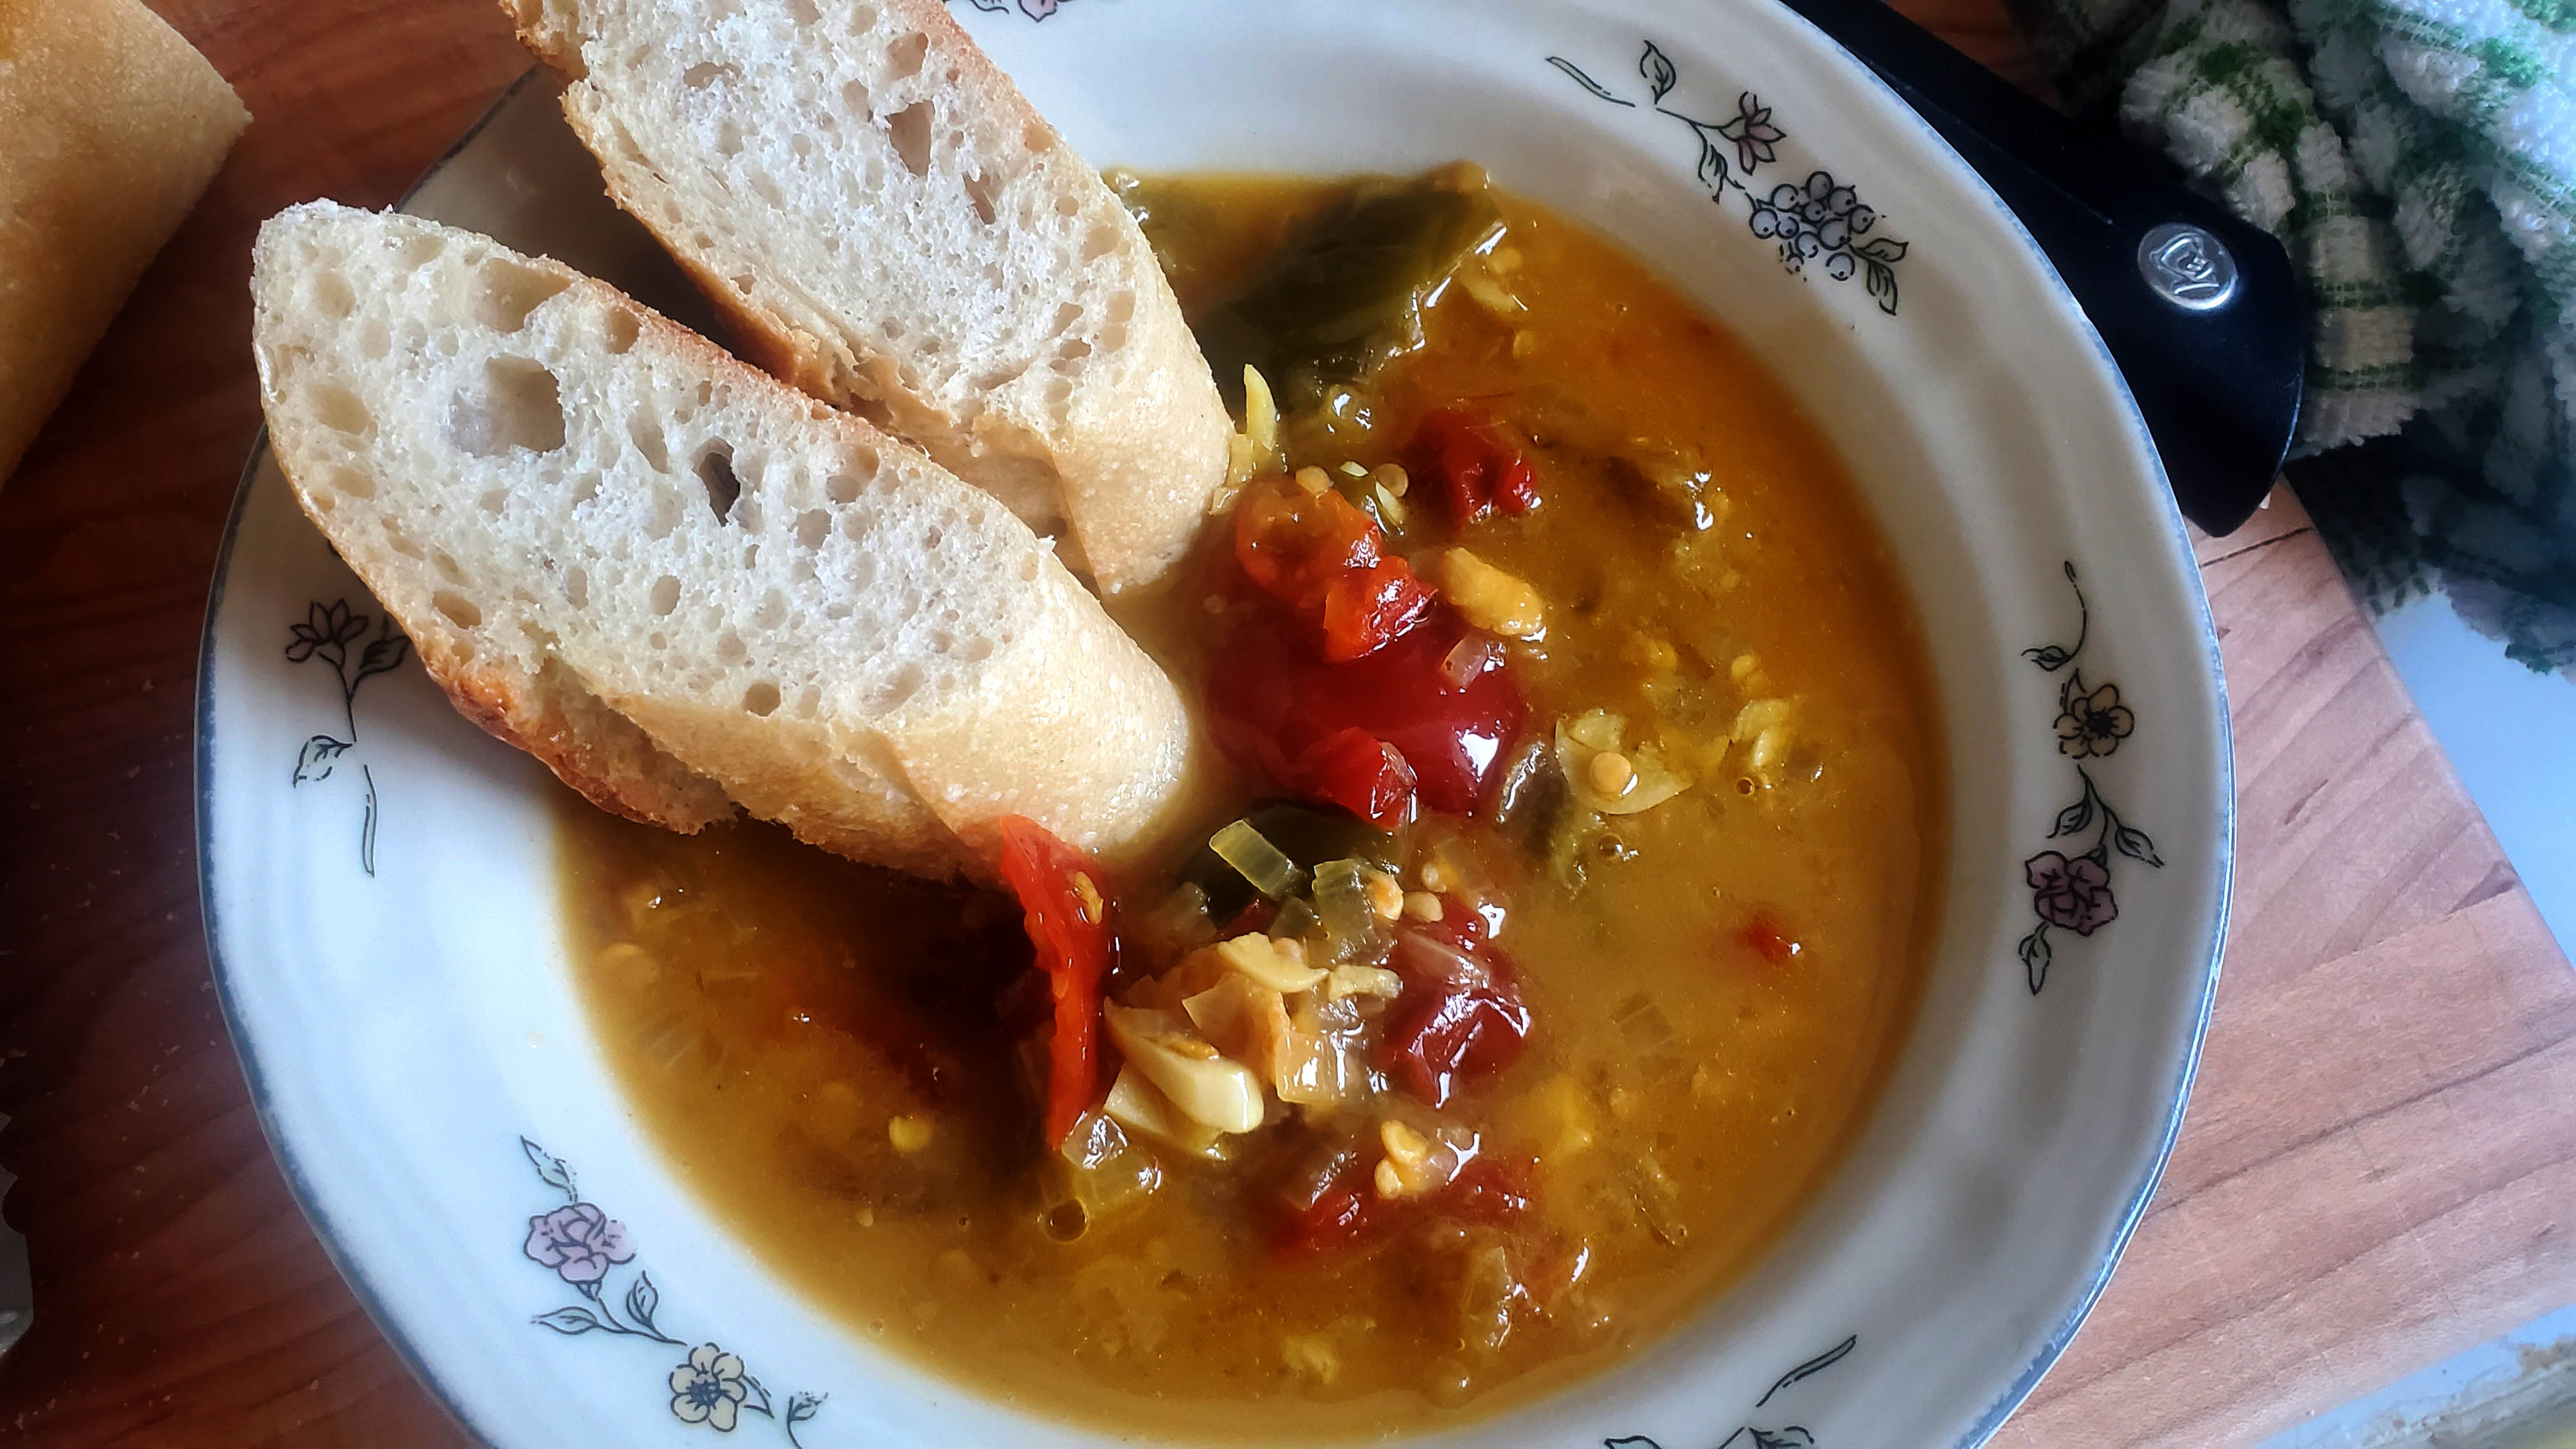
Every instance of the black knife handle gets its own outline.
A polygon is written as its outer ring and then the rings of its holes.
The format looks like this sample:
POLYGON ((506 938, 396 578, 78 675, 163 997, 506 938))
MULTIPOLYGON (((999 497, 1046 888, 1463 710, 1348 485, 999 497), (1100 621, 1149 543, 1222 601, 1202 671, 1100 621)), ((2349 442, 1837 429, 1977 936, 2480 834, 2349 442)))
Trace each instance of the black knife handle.
POLYGON ((1876 0, 1784 0, 1876 72, 1976 169, 2036 240, 2098 331, 2122 372, 2161 455, 2182 514, 2215 536, 2239 527, 2267 495, 2296 430, 2308 340, 2306 309, 2289 259, 2275 238, 2171 180, 2147 157, 2113 139, 2094 135, 1876 0))

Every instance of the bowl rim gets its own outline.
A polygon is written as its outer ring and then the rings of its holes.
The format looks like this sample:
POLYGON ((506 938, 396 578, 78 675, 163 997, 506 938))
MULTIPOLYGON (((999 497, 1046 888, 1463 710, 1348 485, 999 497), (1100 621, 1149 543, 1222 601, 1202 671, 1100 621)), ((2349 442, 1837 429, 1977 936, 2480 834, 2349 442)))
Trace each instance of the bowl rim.
POLYGON ((2180 1135, 2200 1065, 2214 1008, 2232 911, 2239 809, 2231 712, 2220 642, 2195 553, 2161 455, 2124 373, 2048 254, 2018 215, 1947 139, 1874 68, 1791 5, 1784 5, 1795 26, 1806 29, 1860 75, 1934 156, 1956 167, 1970 193, 1985 199, 2051 284, 2052 293, 2106 371, 2121 414, 2136 436, 2153 473, 2167 536, 2192 580, 2187 592, 2200 654, 2211 689, 2211 731, 2220 804, 2213 861, 2217 884, 2209 912, 2207 958, 2200 968, 2198 993, 2166 1115, 2153 1151, 2094 1266, 2030 1361, 1952 1445, 1952 1449, 1976 1449, 1996 1435, 2054 1367, 2103 1295, 2149 1209, 2180 1135))
MULTIPOLYGON (((2035 238, 1974 168, 1875 71, 1795 10, 1785 6, 1786 17, 1886 104, 1936 161, 1954 166, 1961 185, 1985 200, 2046 275, 2058 303, 2103 363, 2120 412, 2136 433, 2158 486, 2168 538, 2192 576, 2188 597, 2211 694, 2219 808, 2211 868, 2217 874, 2207 930, 2209 943, 2170 1101, 2152 1152, 2087 1276, 2077 1285, 2035 1354, 1954 1442, 1954 1449, 1974 1449, 1993 1437, 2054 1366, 2103 1294, 2146 1214, 2176 1145, 2200 1064, 2216 996, 2233 899, 2238 807, 2229 701, 2217 634, 2193 552, 2157 451, 2125 377, 2035 238)), ((260 427, 239 476, 218 546, 201 632, 194 717, 194 820, 201 916, 217 1002, 246 1080, 249 1102, 290 1191, 332 1265, 405 1367, 453 1422, 486 1445, 508 1442, 476 1420, 467 1399, 430 1366, 366 1267, 347 1246, 302 1160, 282 1129, 260 1052, 245 1019, 222 943, 214 855, 215 679, 220 627, 236 550, 259 472, 271 455, 268 429, 260 427)), ((489 105, 430 163, 389 209, 405 212, 426 187, 460 159, 527 90, 547 78, 546 67, 533 64, 499 91, 489 105)))

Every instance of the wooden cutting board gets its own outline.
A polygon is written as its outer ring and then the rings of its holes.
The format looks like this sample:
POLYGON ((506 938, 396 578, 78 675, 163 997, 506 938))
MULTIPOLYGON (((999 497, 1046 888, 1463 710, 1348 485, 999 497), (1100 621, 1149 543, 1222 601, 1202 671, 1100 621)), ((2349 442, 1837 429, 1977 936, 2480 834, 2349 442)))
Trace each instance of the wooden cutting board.
MULTIPOLYGON (((247 247, 259 219, 317 194, 371 206, 391 202, 526 63, 491 0, 155 0, 238 86, 258 119, 204 205, 152 272, 21 471, 0 496, 0 1056, 0 1162, 19 1175, 6 1215, 32 1241, 35 1327, 0 1363, 0 1439, 28 1445, 448 1445, 463 1442, 357 1307, 293 1205, 255 1124, 211 994, 195 885, 190 738, 198 631, 222 522, 259 419, 248 351, 247 247)), ((2236 718, 2243 811, 2235 925, 2198 1096, 2156 1206, 2092 1321, 2001 1441, 2016 1446, 2243 1443, 2576 1297, 2576 983, 2293 502, 2282 502, 2247 530, 2203 549, 2236 718)), ((1994 0, 1922 0, 1906 7, 2016 79, 2033 73, 1994 0)))

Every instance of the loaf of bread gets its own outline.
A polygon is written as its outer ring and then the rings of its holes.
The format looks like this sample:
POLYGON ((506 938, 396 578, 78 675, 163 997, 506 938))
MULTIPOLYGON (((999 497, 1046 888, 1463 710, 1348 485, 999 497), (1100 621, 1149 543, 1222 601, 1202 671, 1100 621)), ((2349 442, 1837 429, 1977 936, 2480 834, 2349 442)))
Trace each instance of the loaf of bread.
POLYGON ((687 831, 745 808, 837 853, 928 875, 989 874, 1001 817, 1027 814, 1068 840, 1112 854, 1144 833, 1180 785, 1191 734, 1177 691, 1034 533, 998 503, 868 423, 787 388, 600 283, 477 236, 411 218, 317 203, 291 208, 264 226, 254 254, 255 346, 273 446, 305 509, 401 625, 460 710, 610 810, 687 831))
POLYGON ((6 479, 155 255, 196 202, 250 117, 206 59, 137 0, 0 0, 0 480, 6 479))
POLYGON ((531 49, 572 78, 564 103, 573 127, 600 159, 611 194, 657 235, 727 314, 747 355, 812 394, 881 421, 1066 545, 1065 556, 1108 592, 1153 578, 1185 551, 1225 473, 1230 426, 1209 371, 1146 240, 1107 187, 933 0, 505 0, 531 49))

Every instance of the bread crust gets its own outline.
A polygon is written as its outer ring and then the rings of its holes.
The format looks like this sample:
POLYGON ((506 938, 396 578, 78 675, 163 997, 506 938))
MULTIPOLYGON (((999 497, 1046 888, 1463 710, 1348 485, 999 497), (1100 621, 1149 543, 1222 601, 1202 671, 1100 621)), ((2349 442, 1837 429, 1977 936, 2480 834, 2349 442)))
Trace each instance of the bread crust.
MULTIPOLYGON (((595 805, 629 820, 689 835, 737 816, 738 809, 716 784, 666 756, 640 729, 570 681, 531 680, 514 672, 475 668, 454 659, 451 650, 418 649, 426 670, 460 714, 492 736, 537 758, 560 780, 595 805), (637 766, 631 757, 640 750, 659 768, 637 766)), ((419 627, 417 621, 404 621, 408 630, 419 627)))
MULTIPOLYGON (((997 305, 1022 318, 1066 306, 1124 315, 1096 335, 1117 345, 1090 352, 1067 395, 1058 396, 1048 358, 1015 352, 980 359, 979 375, 999 379, 965 397, 928 397, 907 378, 923 357, 885 339, 867 285, 850 277, 764 277, 678 175, 730 187, 732 178, 664 116, 649 115, 648 85, 585 58, 585 45, 660 58, 660 47, 631 47, 609 32, 618 0, 504 0, 524 44, 571 80, 563 105, 572 128, 600 161, 609 194, 656 236, 721 310, 743 355, 795 387, 888 426, 1061 542, 1063 557, 1109 592, 1154 579, 1181 557, 1204 522, 1207 500, 1225 474, 1230 426, 1203 357, 1141 232, 1116 200, 936 0, 884 0, 878 25, 921 37, 924 70, 954 77, 941 91, 1039 156, 1055 210, 1087 227, 1083 262, 1119 279, 1113 284, 1052 277, 1058 294, 998 302, 960 284, 945 291, 964 311, 946 318, 946 335, 975 335, 991 318, 972 309, 997 305)), ((899 270, 922 263, 898 245, 879 246, 858 267, 899 270)), ((765 225, 821 231, 837 221, 786 209, 762 217, 765 225)), ((630 0, 685 10, 690 0, 630 0)))
POLYGON ((1025 527, 897 440, 739 363, 713 344, 570 269, 429 223, 312 203, 264 227, 256 257, 257 357, 277 455, 302 506, 412 638, 424 665, 461 713, 615 814, 687 832, 746 809, 836 853, 933 876, 991 874, 998 818, 1016 812, 1110 856, 1149 838, 1179 794, 1195 743, 1176 689, 1025 527), (554 439, 498 445, 459 418, 496 370, 543 378, 554 439), (744 448, 734 496, 717 505, 705 457, 744 448), (684 621, 642 594, 684 584, 701 598, 684 621), (692 394, 655 422, 636 408, 692 394), (885 623, 825 624, 827 607, 885 623), (630 522, 648 508, 659 522, 641 539, 630 522), (454 474, 414 480, 398 470, 421 465, 454 474), (390 326, 409 328, 415 343, 388 348, 390 326), (824 639, 876 641, 846 655, 824 639), (416 246, 443 260, 396 263, 416 246))

